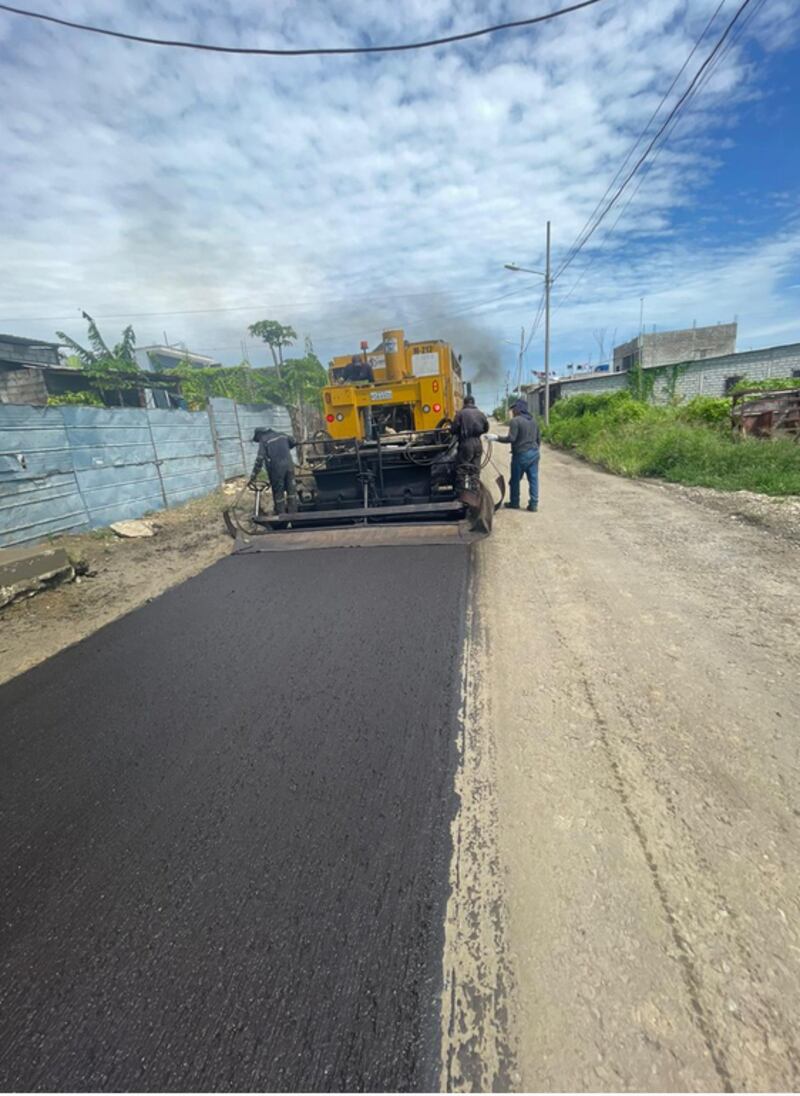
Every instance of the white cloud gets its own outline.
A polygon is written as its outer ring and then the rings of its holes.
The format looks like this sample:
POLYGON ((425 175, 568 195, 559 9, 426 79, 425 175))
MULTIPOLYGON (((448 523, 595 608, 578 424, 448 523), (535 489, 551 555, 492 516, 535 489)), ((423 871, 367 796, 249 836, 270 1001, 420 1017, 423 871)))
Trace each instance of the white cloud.
MULTIPOLYGON (((528 320, 539 293, 535 280, 519 284, 501 270, 505 260, 541 265, 544 221, 553 220, 557 251, 575 237, 717 3, 708 0, 641 0, 634 5, 609 1, 536 30, 505 34, 465 46, 371 58, 241 58, 135 46, 0 15, 0 133, 6 170, 0 186, 0 246, 6 256, 2 316, 31 318, 0 327, 45 338, 57 327, 80 336, 79 308, 112 315, 254 306, 248 310, 134 319, 140 343, 168 336, 236 361, 247 322, 272 315, 311 335, 324 355, 400 319, 419 335, 448 336, 448 312, 480 320, 500 342, 528 320), (34 319, 71 314, 73 322, 34 319), (513 290, 506 300, 480 305, 513 290)), ((778 331, 782 280, 766 276, 754 295, 745 273, 779 259, 783 278, 798 258, 791 235, 728 250, 709 242, 692 250, 671 234, 671 217, 716 167, 707 135, 761 86, 744 53, 733 51, 621 220, 616 240, 651 237, 647 258, 638 250, 623 278, 602 252, 586 280, 558 316, 556 354, 570 354, 601 323, 622 329, 644 291, 663 325, 747 314, 750 332, 778 331), (683 262, 693 274, 674 279, 683 262)), ((309 45, 406 40, 484 25, 490 17, 478 0, 352 3, 173 0, 73 0, 69 18, 170 37, 250 45, 309 45)), ((757 26, 761 49, 778 49, 793 32, 791 0, 775 0, 757 26)), ((531 14, 524 0, 493 6, 498 20, 531 14)), ((62 14, 58 0, 38 0, 43 10, 62 14)))

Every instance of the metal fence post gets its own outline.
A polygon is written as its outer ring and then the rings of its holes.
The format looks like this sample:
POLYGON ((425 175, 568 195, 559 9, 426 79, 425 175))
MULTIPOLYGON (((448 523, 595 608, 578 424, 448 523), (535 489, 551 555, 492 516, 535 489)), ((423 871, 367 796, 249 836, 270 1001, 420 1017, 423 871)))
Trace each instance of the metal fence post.
POLYGON ((221 487, 224 483, 224 473, 214 412, 211 401, 211 398, 207 402, 207 411, 210 427, 218 478, 221 487))
POLYGON ((234 399, 233 404, 237 427, 237 433, 239 437, 242 454, 243 468, 243 475, 247 475, 248 470, 247 463, 242 435, 240 422, 238 414, 238 403, 234 399))
POLYGON ((144 409, 144 413, 146 417, 151 444, 153 451, 154 463, 157 474, 164 506, 164 508, 168 508, 168 502, 161 470, 161 462, 158 453, 152 428, 149 409, 144 409))
POLYGON ((92 518, 90 509, 80 483, 78 470, 75 466, 75 457, 71 439, 69 433, 69 426, 65 420, 63 408, 59 408, 58 411, 66 439, 70 457, 70 461, 76 490, 86 515, 86 520, 88 528, 92 528, 92 518))

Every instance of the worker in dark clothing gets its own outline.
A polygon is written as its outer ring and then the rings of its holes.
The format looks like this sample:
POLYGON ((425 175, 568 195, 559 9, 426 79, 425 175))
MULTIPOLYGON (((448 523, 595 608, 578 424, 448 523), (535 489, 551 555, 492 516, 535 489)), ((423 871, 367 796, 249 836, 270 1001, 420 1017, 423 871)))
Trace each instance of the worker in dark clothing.
POLYGON ((361 357, 354 355, 351 360, 342 371, 342 377, 345 382, 354 383, 374 383, 374 374, 373 369, 370 363, 361 357))
POLYGON ((459 488, 463 488, 469 479, 479 479, 482 454, 481 436, 489 430, 488 418, 476 406, 474 397, 469 395, 464 398, 462 409, 458 411, 453 421, 452 432, 458 440, 457 463, 457 479, 459 488))
POLYGON ((499 442, 511 445, 511 471, 509 488, 510 500, 505 504, 507 508, 520 509, 520 483, 523 476, 528 477, 529 495, 528 511, 535 512, 538 508, 538 478, 540 451, 540 434, 538 425, 530 413, 526 401, 521 399, 512 404, 512 420, 507 435, 492 437, 499 442))
POLYGON ((271 428, 257 428, 254 432, 253 439, 259 446, 257 457, 252 470, 249 486, 254 487, 258 475, 262 467, 266 469, 273 495, 274 509, 276 514, 297 512, 297 497, 294 467, 291 451, 296 445, 295 437, 277 432, 271 428))

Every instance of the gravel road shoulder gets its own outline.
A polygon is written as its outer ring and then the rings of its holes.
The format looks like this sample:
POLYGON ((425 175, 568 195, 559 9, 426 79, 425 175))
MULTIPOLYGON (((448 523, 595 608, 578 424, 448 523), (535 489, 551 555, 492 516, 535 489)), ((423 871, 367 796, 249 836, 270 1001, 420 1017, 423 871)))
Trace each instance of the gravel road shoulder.
POLYGON ((538 514, 504 512, 477 554, 479 602, 485 633, 487 726, 493 730, 500 862, 504 873, 511 966, 516 985, 513 1029, 520 1075, 516 1082, 523 1090, 794 1090, 800 1080, 800 830, 798 704, 800 645, 796 613, 798 500, 780 503, 613 477, 565 454, 546 449, 542 459, 542 508, 538 514))
POLYGON ((0 610, 0 683, 8 680, 136 608, 197 573, 231 551, 233 543, 223 527, 222 512, 241 485, 237 485, 151 516, 159 531, 152 539, 121 539, 108 528, 84 534, 54 538, 53 543, 65 548, 73 560, 83 560, 92 577, 83 577, 70 584, 46 590, 0 610))

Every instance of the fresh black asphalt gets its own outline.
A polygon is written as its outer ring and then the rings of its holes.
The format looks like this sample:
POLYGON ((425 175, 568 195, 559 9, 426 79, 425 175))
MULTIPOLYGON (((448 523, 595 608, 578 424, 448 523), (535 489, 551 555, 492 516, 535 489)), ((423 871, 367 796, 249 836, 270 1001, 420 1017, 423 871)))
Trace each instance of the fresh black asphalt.
POLYGON ((447 891, 468 549, 455 546, 357 549, 231 557, 0 688, 0 797, 2 913, 0 920, 0 1088, 23 1090, 405 1090, 437 1088, 443 922, 447 891))

